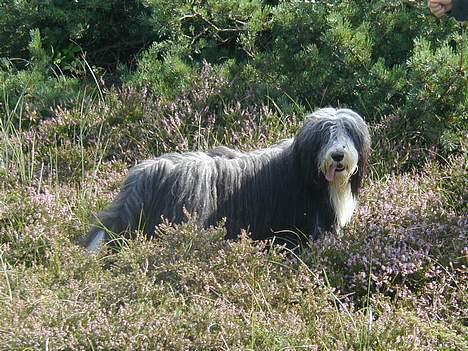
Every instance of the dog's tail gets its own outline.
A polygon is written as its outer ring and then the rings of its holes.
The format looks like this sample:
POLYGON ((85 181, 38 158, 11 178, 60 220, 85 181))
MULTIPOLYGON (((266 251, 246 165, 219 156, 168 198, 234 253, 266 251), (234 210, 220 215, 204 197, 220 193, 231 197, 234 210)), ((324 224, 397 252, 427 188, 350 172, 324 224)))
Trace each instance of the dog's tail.
POLYGON ((144 207, 144 189, 142 189, 144 183, 139 175, 137 166, 136 169, 132 170, 123 185, 121 190, 115 199, 108 208, 98 214, 94 225, 88 233, 84 242, 84 246, 88 254, 96 253, 104 244, 111 241, 116 243, 123 233, 134 230, 141 226, 144 207))

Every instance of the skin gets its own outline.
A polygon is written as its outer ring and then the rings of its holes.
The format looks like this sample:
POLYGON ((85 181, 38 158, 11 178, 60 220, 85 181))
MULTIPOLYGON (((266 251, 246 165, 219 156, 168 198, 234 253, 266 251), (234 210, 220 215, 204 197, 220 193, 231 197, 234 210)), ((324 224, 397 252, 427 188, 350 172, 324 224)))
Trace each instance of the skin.
POLYGON ((452 0, 428 0, 428 6, 432 14, 437 17, 441 17, 452 10, 453 3, 452 5, 452 0))

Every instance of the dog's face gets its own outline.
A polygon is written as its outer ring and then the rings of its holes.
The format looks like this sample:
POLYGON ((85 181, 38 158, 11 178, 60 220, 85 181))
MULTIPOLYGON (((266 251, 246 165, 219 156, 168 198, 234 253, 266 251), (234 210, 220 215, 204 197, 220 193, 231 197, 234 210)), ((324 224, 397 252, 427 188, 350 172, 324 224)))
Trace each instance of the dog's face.
POLYGON ((343 124, 339 121, 332 124, 326 129, 329 134, 329 141, 320 152, 318 168, 328 182, 338 184, 346 184, 353 174, 357 173, 358 165, 359 155, 351 136, 347 132, 343 124))
POLYGON ((314 177, 321 174, 326 181, 334 185, 347 184, 351 178, 356 178, 355 191, 359 186, 360 180, 366 171, 367 161, 370 148, 370 138, 367 126, 363 119, 356 113, 351 110, 343 109, 324 108, 312 113, 295 139, 295 151, 298 157, 302 171, 314 177))

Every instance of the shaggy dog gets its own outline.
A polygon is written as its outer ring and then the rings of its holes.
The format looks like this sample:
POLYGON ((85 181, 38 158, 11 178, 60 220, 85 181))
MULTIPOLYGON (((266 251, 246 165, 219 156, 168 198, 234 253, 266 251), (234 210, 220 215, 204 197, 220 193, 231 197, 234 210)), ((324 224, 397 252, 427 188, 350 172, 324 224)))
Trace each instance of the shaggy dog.
POLYGON ((308 238, 317 238, 320 232, 335 230, 345 225, 351 218, 362 179, 365 174, 370 150, 370 137, 366 123, 358 114, 348 109, 323 108, 308 116, 295 138, 284 140, 269 148, 243 153, 222 146, 207 152, 170 153, 145 161, 131 169, 117 197, 108 208, 98 215, 98 222, 88 234, 86 245, 87 252, 94 252, 113 235, 120 235, 127 231, 141 229, 148 235, 153 235, 157 225, 165 220, 175 224, 183 222, 191 215, 205 228, 218 224, 224 219, 228 239, 236 239, 243 229, 251 233, 253 239, 259 240, 277 237, 297 244, 308 238))

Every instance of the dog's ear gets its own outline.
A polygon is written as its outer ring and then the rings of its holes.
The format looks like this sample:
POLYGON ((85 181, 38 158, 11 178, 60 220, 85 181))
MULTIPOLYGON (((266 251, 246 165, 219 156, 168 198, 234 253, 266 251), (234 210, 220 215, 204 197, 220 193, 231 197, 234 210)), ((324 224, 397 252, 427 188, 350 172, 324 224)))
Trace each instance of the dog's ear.
POLYGON ((314 179, 320 174, 319 169, 319 157, 324 145, 326 145, 330 136, 329 130, 323 126, 324 120, 319 119, 311 117, 313 118, 308 118, 303 126, 299 131, 294 140, 293 147, 294 158, 299 171, 310 179, 314 179))
POLYGON ((363 178, 367 175, 368 171, 369 159, 371 151, 371 140, 369 131, 367 126, 362 118, 361 118, 357 125, 357 129, 355 128, 352 130, 353 138, 358 151, 358 169, 355 175, 352 176, 351 181, 352 192, 355 197, 357 196, 362 183, 363 178))

